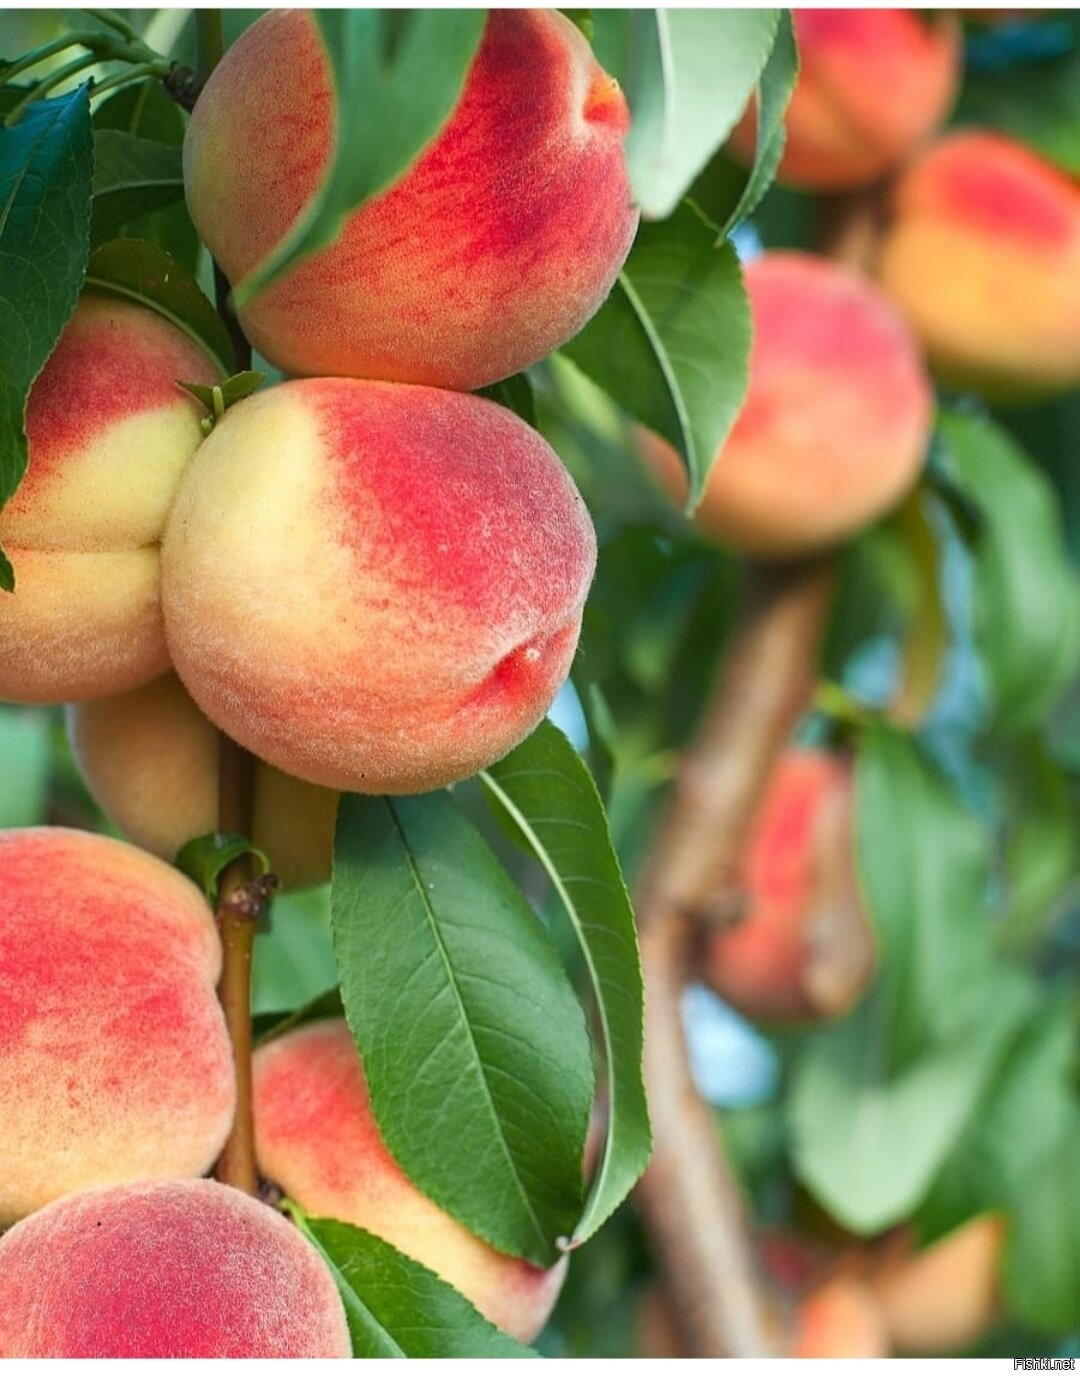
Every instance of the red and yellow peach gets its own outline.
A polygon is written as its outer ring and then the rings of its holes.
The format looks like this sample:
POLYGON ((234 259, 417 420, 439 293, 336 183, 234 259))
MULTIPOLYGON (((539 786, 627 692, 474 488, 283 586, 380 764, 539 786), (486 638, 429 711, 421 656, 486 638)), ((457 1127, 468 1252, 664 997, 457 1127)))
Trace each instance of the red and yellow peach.
POLYGON ((782 756, 772 776, 748 841, 744 870, 748 910, 735 924, 709 937, 704 974, 711 987, 731 1005, 751 1018, 779 1022, 795 1022, 841 1016, 867 988, 874 966, 873 936, 858 890, 854 867, 853 794, 850 766, 840 758, 820 750, 792 750, 782 756))
MULTIPOLYGON (((397 183, 350 215, 337 239, 260 292, 240 314, 245 331, 262 354, 290 374, 352 376, 472 390, 533 364, 575 334, 603 302, 629 249, 637 225, 622 149, 629 114, 618 85, 599 68, 586 41, 570 21, 554 10, 492 10, 458 106, 441 131, 397 183)), ((193 222, 232 283, 237 284, 276 246, 312 199, 331 154, 335 116, 330 70, 315 19, 308 10, 267 12, 231 47, 203 90, 193 113, 184 149, 186 193, 193 222)))
MULTIPOLYGON (((74 756, 92 796, 113 823, 138 846, 172 862, 187 841, 217 829, 219 734, 171 674, 127 693, 73 705, 67 711, 67 725, 74 756)), ((329 879, 339 794, 293 778, 259 761, 255 766, 252 839, 268 855, 272 870, 285 889, 305 887, 329 879)))
POLYGON ((232 1188, 206 1180, 164 1180, 95 1190, 61 1199, 22 1221, 0 1239, 0 1358, 346 1358, 353 1352, 343 1305, 330 1271, 314 1246, 274 1210, 232 1188))
POLYGON ((936 371, 948 382, 977 389, 993 400, 1024 400, 1080 383, 1080 186, 1023 146, 994 131, 960 130, 935 145, 913 164, 894 190, 891 221, 880 247, 878 273, 881 284, 909 320, 936 371))
MULTIPOLYGON (((823 548, 848 536, 891 509, 915 483, 929 441, 933 395, 908 328, 876 287, 850 270, 801 252, 770 252, 749 264, 745 274, 754 328, 748 391, 742 410, 712 469, 695 521, 701 532, 734 550, 763 557, 788 557, 823 548)), ((641 454, 671 496, 682 502, 687 490, 685 471, 674 449, 652 433, 638 431, 641 454)))
POLYGON ((256 1149, 260 1170, 311 1214, 334 1217, 366 1229, 430 1269, 461 1291, 492 1322, 522 1341, 531 1341, 542 1328, 557 1298, 565 1272, 565 1261, 547 1271, 498 1252, 467 1230, 413 1185, 390 1155, 379 1134, 370 1106, 361 1062, 344 1020, 336 1019, 308 1024, 265 1045, 255 1053, 254 1090, 256 1149))
POLYGON ((173 869, 123 842, 59 827, 0 832, 0 1227, 70 1192, 93 1186, 165 1176, 200 1175, 213 1164, 231 1127, 235 1096, 234 1072, 224 1021, 214 993, 222 954, 212 915, 196 886, 173 869))
POLYGON ((163 545, 163 600, 170 653, 185 687, 211 721, 260 758, 291 775, 334 789, 374 794, 431 790, 467 776, 509 751, 541 720, 570 667, 596 556, 595 535, 585 506, 555 454, 537 434, 507 410, 475 397, 428 388, 339 379, 286 382, 229 409, 184 475, 163 545))
POLYGON ((0 540, 15 568, 16 592, 0 595, 0 699, 28 703, 59 702, 124 691, 161 673, 168 665, 160 610, 158 543, 178 480, 201 439, 199 404, 178 386, 178 381, 217 382, 220 374, 211 359, 175 326, 141 305, 87 292, 30 393, 26 419, 30 464, 19 489, 0 513, 0 540))

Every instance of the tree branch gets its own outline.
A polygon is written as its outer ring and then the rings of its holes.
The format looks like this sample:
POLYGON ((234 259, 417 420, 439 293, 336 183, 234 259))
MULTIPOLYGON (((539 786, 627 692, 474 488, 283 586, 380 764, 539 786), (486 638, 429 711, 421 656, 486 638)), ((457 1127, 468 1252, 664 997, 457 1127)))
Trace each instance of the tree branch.
POLYGON ((690 1355, 750 1357, 769 1353, 768 1322, 746 1227, 742 1200, 726 1161, 713 1116, 693 1084, 681 1018, 681 997, 703 925, 738 906, 741 858, 746 836, 773 763, 812 692, 818 648, 832 589, 831 567, 825 561, 748 568, 743 612, 697 738, 686 754, 638 888, 637 903, 646 991, 645 1077, 654 1129, 654 1154, 637 1196, 671 1292, 690 1355))

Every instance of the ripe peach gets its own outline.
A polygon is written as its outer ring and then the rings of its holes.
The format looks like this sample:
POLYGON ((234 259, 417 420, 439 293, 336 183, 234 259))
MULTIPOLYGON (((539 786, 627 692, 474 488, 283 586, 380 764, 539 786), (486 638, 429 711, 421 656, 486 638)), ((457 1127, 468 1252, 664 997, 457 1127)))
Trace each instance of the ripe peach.
POLYGON ((14 1221, 64 1194, 97 1185, 167 1176, 202 1174, 217 1157, 231 1125, 235 1092, 231 1053, 214 989, 222 956, 212 915, 195 885, 168 866, 123 842, 57 827, 0 832, 0 1226, 14 1221))
MULTIPOLYGON (((74 755, 92 796, 107 815, 138 846, 172 862, 187 840, 216 830, 218 778, 218 732, 192 702, 175 676, 168 675, 127 693, 71 706, 66 717, 74 755)), ((336 793, 290 777, 261 762, 256 765, 252 840, 266 852, 284 888, 300 888, 329 879, 338 799, 336 793)))
POLYGON ((421 1192, 406 1177, 384 1146, 371 1112, 361 1062, 344 1019, 309 1023, 259 1048, 253 1061, 256 1148, 260 1169, 311 1214, 337 1218, 368 1230, 429 1268, 458 1289, 495 1324, 522 1341, 531 1341, 545 1324, 557 1297, 565 1274, 565 1261, 546 1271, 500 1253, 470 1232, 421 1192))
POLYGON ((865 1283, 853 1277, 837 1276, 823 1285, 800 1303, 797 1310, 795 1339, 791 1356, 808 1358, 883 1358, 889 1355, 888 1337, 881 1313, 872 1292, 865 1283))
MULTIPOLYGON (((595 62, 588 44, 570 21, 548 9, 492 11, 459 105, 435 140, 394 186, 350 215, 336 242, 292 269, 241 311, 243 327, 262 354, 291 374, 353 376, 473 390, 534 363, 577 333, 605 298, 628 252, 637 224, 621 145, 630 118, 619 87, 595 62)), ((184 152, 188 206, 200 233, 232 282, 237 283, 277 244, 308 203, 324 171, 333 139, 334 109, 327 61, 310 11, 268 12, 231 47, 203 91, 191 119, 184 152)))
POLYGON ((0 540, 16 569, 16 592, 0 595, 0 698, 21 702, 60 702, 122 691, 162 673, 168 662, 160 613, 158 543, 179 477, 200 441, 200 406, 177 385, 177 381, 218 382, 217 365, 177 328, 147 308, 98 294, 86 293, 31 392, 27 409, 29 467, 19 489, 0 513, 0 540))
POLYGON ((232 1188, 208 1180, 161 1180, 94 1190, 61 1199, 17 1225, 0 1240, 0 1357, 108 1358, 225 1357, 351 1357, 352 1349, 342 1302, 330 1272, 317 1250, 276 1211, 232 1188))
MULTIPOLYGON (((932 396, 910 332, 875 286, 847 269, 807 254, 771 251, 748 265, 745 275, 755 329, 746 402, 716 462, 694 520, 702 532, 737 551, 765 557, 786 557, 826 546, 855 532, 891 508, 915 482, 931 432, 932 396)), ((674 499, 685 500, 686 474, 673 448, 652 433, 639 431, 641 454, 674 499)))
POLYGON ((834 1017, 846 1012, 868 986, 874 963, 873 937, 857 889, 853 856, 852 784, 849 764, 825 751, 793 749, 780 758, 753 826, 744 863, 749 906, 745 917, 708 939, 706 978, 719 995, 750 1018, 782 1022, 834 1017))
POLYGON ((878 272, 881 284, 909 319, 937 372, 952 383, 973 387, 996 400, 1022 399, 1080 383, 1080 187, 1021 145, 998 133, 972 129, 949 135, 916 161, 894 190, 891 224, 881 245, 878 272))
POLYGON ((226 414, 187 471, 171 515, 163 548, 163 599, 169 648, 180 678, 207 716, 241 744, 287 773, 330 788, 368 793, 404 793, 433 789, 467 776, 509 751, 542 718, 570 667, 595 558, 595 537, 587 511, 565 470, 542 438, 507 410, 477 398, 431 388, 337 379, 289 382, 241 402, 226 414))
POLYGON ((999 1269, 1004 1243, 1004 1220, 999 1214, 987 1213, 974 1218, 922 1252, 912 1252, 909 1239, 900 1234, 900 1247, 888 1247, 871 1272, 870 1280, 893 1342, 899 1350, 916 1354, 946 1352, 972 1345, 992 1327, 1000 1311, 999 1269))
MULTIPOLYGON (((778 175, 782 183, 817 190, 842 190, 870 183, 910 155, 947 116, 959 84, 961 61, 960 27, 952 16, 931 19, 908 9, 799 9, 791 11, 802 67, 785 117, 786 143, 778 175)), ((732 135, 731 146, 736 155, 750 161, 756 140, 754 113, 750 109, 732 135)))

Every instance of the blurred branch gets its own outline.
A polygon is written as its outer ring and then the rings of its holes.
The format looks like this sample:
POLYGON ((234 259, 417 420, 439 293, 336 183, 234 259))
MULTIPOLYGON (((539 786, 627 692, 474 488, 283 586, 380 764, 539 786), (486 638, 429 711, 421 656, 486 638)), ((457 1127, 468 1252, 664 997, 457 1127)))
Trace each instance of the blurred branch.
POLYGON ((637 903, 646 991, 645 1077, 654 1129, 654 1155, 637 1193, 691 1355, 750 1357, 769 1353, 768 1326, 739 1191, 725 1158, 713 1116, 693 1084, 681 1017, 681 997, 702 925, 738 905, 741 858, 746 835, 774 761, 809 698, 832 587, 831 566, 823 562, 748 568, 744 608, 696 739, 686 753, 638 888, 637 903))

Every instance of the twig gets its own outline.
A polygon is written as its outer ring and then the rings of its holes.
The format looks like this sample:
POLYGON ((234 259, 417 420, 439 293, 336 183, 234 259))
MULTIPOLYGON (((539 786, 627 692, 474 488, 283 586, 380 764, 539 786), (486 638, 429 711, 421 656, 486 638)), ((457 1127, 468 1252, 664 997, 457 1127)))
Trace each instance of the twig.
POLYGON ((832 589, 831 567, 825 562, 748 569, 744 610, 697 738, 684 757, 672 795, 639 884, 637 902, 646 990, 645 1076, 654 1130, 654 1154, 637 1195, 672 1294, 680 1324, 691 1355, 749 1357, 769 1353, 768 1325, 739 1192, 726 1161, 713 1116, 695 1090, 681 1020, 681 996, 704 917, 737 903, 741 857, 746 835, 774 761, 811 693, 818 648, 832 589))

